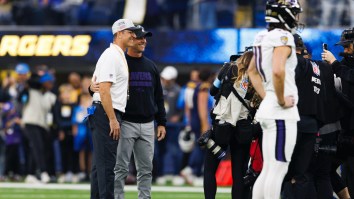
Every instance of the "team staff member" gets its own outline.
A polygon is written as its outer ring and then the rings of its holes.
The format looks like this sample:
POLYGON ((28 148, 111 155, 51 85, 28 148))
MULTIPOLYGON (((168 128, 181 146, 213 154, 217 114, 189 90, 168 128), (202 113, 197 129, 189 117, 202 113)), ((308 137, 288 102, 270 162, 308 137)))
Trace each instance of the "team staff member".
MULTIPOLYGON (((262 145, 264 161, 264 166, 258 179, 256 180, 253 191, 253 199, 271 199, 280 198, 281 184, 285 175, 287 172, 296 140, 297 124, 299 117, 298 111, 296 106, 298 98, 297 88, 295 82, 295 68, 297 64, 297 59, 295 51, 295 47, 294 38, 290 32, 297 26, 296 16, 301 12, 301 8, 297 1, 268 1, 266 7, 266 20, 269 24, 268 32, 264 33, 261 39, 260 46, 254 46, 254 55, 255 64, 250 64, 249 73, 253 85, 261 96, 265 96, 256 115, 257 120, 260 122, 263 132, 263 141, 262 145), (263 79, 264 88, 260 81, 253 81, 256 79, 263 79)), ((256 40, 255 43, 260 43, 256 40)))
POLYGON ((129 68, 130 99, 128 101, 121 128, 121 134, 117 150, 117 156, 116 165, 114 169, 115 175, 115 186, 114 193, 116 199, 124 199, 124 188, 125 180, 128 174, 132 152, 134 155, 137 172, 138 198, 141 199, 151 198, 151 190, 154 149, 154 143, 155 133, 154 120, 156 120, 157 126, 157 139, 160 141, 165 138, 166 132, 165 128, 166 122, 166 114, 164 106, 164 101, 159 72, 154 62, 142 55, 147 44, 146 37, 151 37, 153 33, 145 31, 142 26, 136 26, 141 28, 135 32, 137 36, 134 40, 134 45, 128 48, 126 56, 129 68))
POLYGON ((116 159, 116 152, 120 130, 120 126, 122 115, 125 111, 128 95, 128 67, 124 52, 127 47, 133 46, 133 41, 136 36, 133 31, 137 29, 131 20, 127 19, 119 19, 112 25, 113 43, 103 52, 98 61, 93 76, 93 80, 99 82, 99 92, 94 93, 93 98, 93 107, 91 107, 94 112, 89 118, 92 131, 92 135, 94 150, 92 163, 91 180, 91 199, 110 199, 114 198, 114 173, 113 171, 116 159))
MULTIPOLYGON (((134 154, 135 162, 137 167, 139 198, 151 198, 152 161, 154 150, 154 125, 153 121, 156 120, 157 124, 157 137, 160 142, 164 138, 166 133, 165 127, 166 121, 166 112, 165 112, 163 96, 159 73, 155 64, 143 55, 146 45, 146 37, 151 37, 153 33, 145 31, 142 26, 138 26, 140 29, 136 31, 136 37, 133 46, 128 48, 126 56, 130 75, 129 81, 130 89, 130 97, 127 103, 125 114, 123 116, 123 121, 121 126, 122 130, 117 152, 117 159, 115 169, 115 198, 124 198, 124 186, 125 180, 128 174, 128 168, 132 151, 134 154)), ((92 84, 90 90, 97 90, 97 84, 92 84)))
MULTIPOLYGON (((343 31, 340 40, 336 45, 341 45, 345 50, 340 54, 343 58, 339 63, 330 51, 325 50, 322 54, 322 59, 330 64, 331 64, 333 70, 336 75, 341 78, 341 86, 343 94, 346 96, 348 102, 342 103, 343 107, 343 116, 341 119, 342 135, 349 136, 354 136, 354 111, 353 107, 354 97, 354 34, 354 28, 350 28, 343 31)), ((344 162, 343 166, 343 170, 342 177, 345 182, 341 181, 340 177, 334 171, 331 177, 332 177, 332 185, 335 191, 339 197, 344 198, 349 198, 347 193, 349 188, 350 197, 354 195, 354 183, 353 179, 354 173, 354 157, 348 157, 347 158, 345 154, 341 161, 344 162), (345 188, 347 184, 348 188, 345 188)))
MULTIPOLYGON (((319 130, 320 140, 319 146, 334 146, 337 141, 337 136, 341 129, 340 121, 339 120, 342 114, 340 103, 340 98, 338 98, 340 91, 337 77, 333 79, 334 74, 330 65, 322 61, 316 61, 320 67, 321 79, 321 84, 322 86, 319 98, 321 103, 319 108, 322 126, 319 130)), ((339 186, 335 185, 332 186, 331 177, 333 175, 339 177, 336 168, 338 167, 337 162, 338 162, 332 154, 328 154, 319 150, 317 154, 313 156, 312 164, 310 166, 310 172, 314 179, 314 183, 317 197, 312 197, 310 198, 327 199, 333 199, 333 188, 339 186)), ((347 188, 343 190, 340 187, 340 191, 336 190, 337 196, 341 199, 346 199, 350 198, 347 188)), ((310 192, 307 189, 306 192, 310 192)))

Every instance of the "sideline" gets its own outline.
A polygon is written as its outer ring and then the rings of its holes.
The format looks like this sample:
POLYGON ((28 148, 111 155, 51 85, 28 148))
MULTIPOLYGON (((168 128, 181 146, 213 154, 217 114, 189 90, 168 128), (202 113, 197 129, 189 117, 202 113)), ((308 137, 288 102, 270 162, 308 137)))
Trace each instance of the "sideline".
MULTIPOLYGON (((66 190, 90 190, 90 185, 88 184, 37 184, 15 183, 0 183, 0 189, 3 188, 7 188, 40 189, 47 189, 66 190)), ((177 186, 152 186, 152 191, 161 192, 182 192, 199 193, 203 193, 203 187, 183 187, 177 186)), ((229 187, 218 187, 217 192, 220 193, 231 193, 231 188, 229 187)), ((125 191, 137 191, 137 186, 135 185, 126 185, 125 187, 125 191)))

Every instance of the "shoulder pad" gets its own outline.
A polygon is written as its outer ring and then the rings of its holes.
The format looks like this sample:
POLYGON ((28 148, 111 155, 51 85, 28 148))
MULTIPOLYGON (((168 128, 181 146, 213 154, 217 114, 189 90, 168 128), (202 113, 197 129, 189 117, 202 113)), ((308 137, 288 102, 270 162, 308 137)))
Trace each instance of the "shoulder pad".
POLYGON ((258 32, 256 36, 255 35, 255 39, 253 45, 254 46, 260 46, 264 37, 268 32, 267 30, 263 30, 259 32, 258 32))
POLYGON ((273 46, 290 46, 295 47, 294 39, 293 35, 289 32, 285 30, 279 29, 275 29, 270 32, 269 33, 267 38, 269 43, 273 46))

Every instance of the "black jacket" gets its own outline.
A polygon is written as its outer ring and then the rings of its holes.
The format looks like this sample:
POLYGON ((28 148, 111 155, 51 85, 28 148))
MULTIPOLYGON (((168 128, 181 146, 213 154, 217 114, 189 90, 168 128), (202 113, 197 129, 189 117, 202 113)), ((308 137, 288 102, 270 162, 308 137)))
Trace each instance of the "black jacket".
POLYGON ((123 120, 132 122, 143 123, 152 121, 155 119, 158 125, 165 126, 166 124, 166 112, 164 106, 164 102, 162 89, 160 77, 159 72, 154 62, 144 56, 139 58, 132 57, 126 54, 126 57, 129 69, 129 99, 127 102, 125 113, 123 116, 123 120))
POLYGON ((317 63, 309 59, 305 59, 302 55, 297 55, 298 61, 297 66, 295 70, 295 79, 298 90, 299 101, 298 102, 298 109, 300 115, 315 116, 319 113, 317 110, 319 101, 319 97, 318 97, 321 92, 321 75, 319 67, 317 63))
POLYGON ((320 110, 320 114, 323 114, 325 117, 323 121, 323 124, 333 123, 339 121, 341 116, 342 116, 342 109, 340 106, 340 102, 339 93, 341 92, 337 92, 334 83, 334 73, 330 65, 322 61, 318 61, 317 63, 319 64, 322 78, 322 85, 323 91, 320 96, 321 104, 322 108, 320 110))
POLYGON ((340 111, 338 99, 334 85, 334 75, 330 65, 326 63, 321 61, 317 61, 309 59, 305 59, 302 55, 298 55, 298 64, 295 70, 295 77, 296 83, 298 90, 299 99, 298 104, 298 108, 300 116, 307 116, 307 119, 311 118, 315 118, 318 122, 318 128, 325 124, 332 123, 338 121, 340 116, 341 111, 340 111))
POLYGON ((342 86, 342 91, 345 97, 348 101, 347 103, 343 103, 344 109, 344 114, 341 120, 341 124, 343 129, 348 130, 354 130, 354 110, 353 106, 354 102, 354 62, 349 59, 344 58, 341 62, 335 61, 332 65, 333 70, 335 74, 341 78, 342 86))
MULTIPOLYGON (((154 62, 144 56, 139 58, 133 57, 126 54, 127 63, 129 68, 129 99, 126 106, 125 111, 123 115, 123 120, 136 123, 146 123, 151 121, 156 120, 158 126, 166 126, 166 112, 164 106, 164 101, 162 89, 159 72, 154 62)), ((88 89, 91 95, 94 93, 89 89, 88 89)))

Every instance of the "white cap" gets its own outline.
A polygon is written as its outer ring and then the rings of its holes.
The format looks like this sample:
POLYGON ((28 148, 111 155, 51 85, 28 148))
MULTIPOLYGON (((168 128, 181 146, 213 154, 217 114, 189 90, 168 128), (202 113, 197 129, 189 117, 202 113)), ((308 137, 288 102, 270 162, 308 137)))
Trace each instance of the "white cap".
POLYGON ((124 30, 136 30, 140 28, 135 27, 135 26, 131 20, 129 19, 120 19, 116 21, 112 26, 112 31, 113 35, 118 32, 124 30))
POLYGON ((163 70, 160 75, 163 79, 168 80, 176 79, 178 75, 178 72, 176 68, 172 66, 166 66, 163 70))

